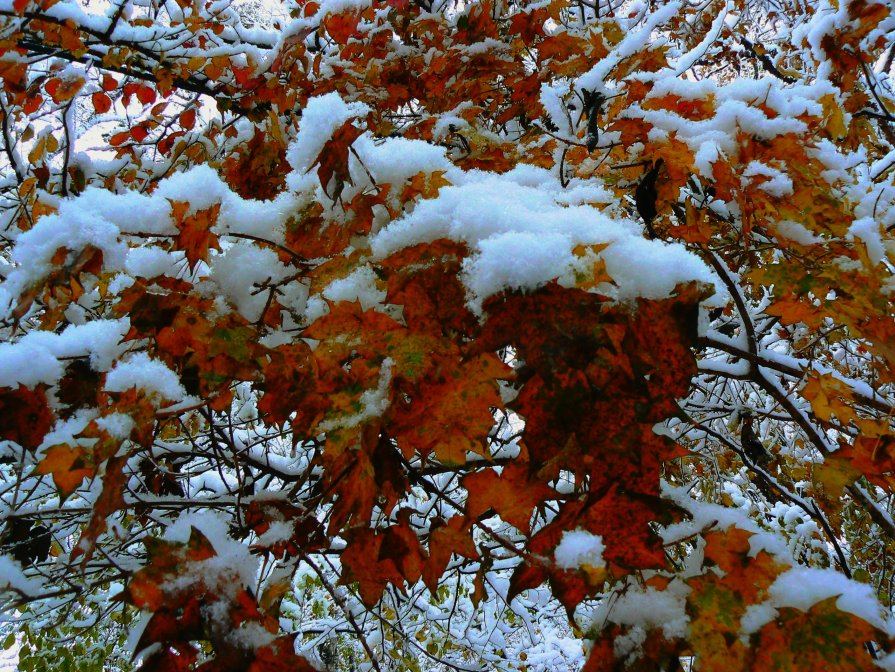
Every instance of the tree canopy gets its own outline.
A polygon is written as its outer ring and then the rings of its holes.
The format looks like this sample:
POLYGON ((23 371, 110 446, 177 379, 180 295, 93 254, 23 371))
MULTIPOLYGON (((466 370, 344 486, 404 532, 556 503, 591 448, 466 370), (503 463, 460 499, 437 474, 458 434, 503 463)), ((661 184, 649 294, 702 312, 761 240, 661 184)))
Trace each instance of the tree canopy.
POLYGON ((882 0, 133 0, 0 0, 0 589, 22 669, 139 669, 145 672, 339 670, 895 670, 895 311, 895 16, 882 0))

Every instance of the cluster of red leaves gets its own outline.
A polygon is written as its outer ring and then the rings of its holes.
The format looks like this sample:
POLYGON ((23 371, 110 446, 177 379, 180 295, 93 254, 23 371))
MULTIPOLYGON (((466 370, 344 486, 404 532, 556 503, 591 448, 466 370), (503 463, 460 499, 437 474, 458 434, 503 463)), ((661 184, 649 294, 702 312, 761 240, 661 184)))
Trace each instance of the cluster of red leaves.
POLYGON ((155 650, 145 657, 140 669, 149 672, 186 672, 190 670, 205 672, 311 672, 315 669, 303 658, 294 653, 292 636, 276 637, 279 627, 275 618, 261 610, 255 598, 235 575, 229 576, 215 568, 206 574, 205 564, 214 563, 217 554, 210 541, 194 527, 186 544, 149 539, 144 542, 148 551, 148 565, 134 574, 120 598, 152 615, 146 624, 137 646, 138 652, 156 644, 155 650), (196 667, 201 652, 192 642, 198 640, 209 640, 218 656, 196 667), (244 640, 238 635, 246 633, 244 640))

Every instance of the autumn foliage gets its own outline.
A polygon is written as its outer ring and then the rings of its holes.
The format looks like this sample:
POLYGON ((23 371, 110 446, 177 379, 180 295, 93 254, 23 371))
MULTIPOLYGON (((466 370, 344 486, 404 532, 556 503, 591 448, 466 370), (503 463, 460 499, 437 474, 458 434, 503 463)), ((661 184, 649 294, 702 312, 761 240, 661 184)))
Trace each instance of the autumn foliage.
POLYGON ((0 330, 1 587, 7 613, 58 634, 113 639, 129 628, 128 656, 113 664, 152 672, 356 669, 677 670, 895 670, 895 419, 895 92, 895 15, 878 0, 656 2, 367 0, 271 3, 123 2, 99 9, 75 0, 0 0, 0 330))

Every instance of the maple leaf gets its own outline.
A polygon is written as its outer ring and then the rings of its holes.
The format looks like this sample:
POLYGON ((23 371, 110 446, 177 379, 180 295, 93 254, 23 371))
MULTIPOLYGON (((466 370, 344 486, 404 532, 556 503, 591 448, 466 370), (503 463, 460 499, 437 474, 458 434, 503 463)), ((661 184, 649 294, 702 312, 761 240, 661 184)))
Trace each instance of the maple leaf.
MULTIPOLYGON (((162 643, 168 645, 163 649, 181 642, 186 642, 203 638, 204 632, 200 610, 202 605, 197 598, 193 598, 178 606, 173 608, 163 606, 154 612, 147 623, 135 648, 136 651, 141 651, 153 644, 162 643)), ((147 668, 148 660, 140 670, 147 668)), ((150 663, 149 669, 154 669, 150 663)))
POLYGON ((330 14, 324 21, 324 26, 331 37, 338 43, 344 44, 357 28, 358 22, 360 17, 356 14, 347 12, 330 14))
POLYGON ((325 491, 331 491, 337 498, 330 512, 328 530, 331 535, 343 527, 351 518, 356 522, 369 522, 377 495, 376 470, 366 450, 355 448, 355 442, 361 443, 357 431, 343 430, 329 433, 327 437, 328 444, 323 456, 323 462, 326 467, 326 473, 323 482, 325 491))
POLYGON ((92 477, 95 473, 95 469, 90 462, 87 452, 79 446, 70 446, 61 444, 52 446, 47 449, 43 458, 36 468, 37 474, 51 475, 55 484, 63 498, 67 497, 79 487, 85 478, 92 477))
POLYGON ((390 515, 394 507, 404 496, 409 488, 409 482, 404 470, 404 463, 401 459, 397 448, 385 433, 381 433, 371 456, 371 460, 374 470, 374 477, 382 510, 386 515, 390 515))
POLYGON ((96 405, 97 397, 100 387, 101 375, 92 369, 87 360, 77 359, 68 364, 64 375, 57 385, 57 398, 65 406, 60 412, 60 417, 66 419, 79 409, 88 406, 96 405))
POLYGON ((822 324, 824 317, 824 311, 805 298, 795 297, 778 299, 764 310, 767 314, 779 317, 781 324, 788 325, 802 323, 815 328, 822 324))
POLYGON ((30 389, 20 384, 16 390, 0 390, 0 438, 16 442, 24 448, 32 450, 38 447, 54 422, 53 414, 48 405, 46 394, 43 385, 30 389))
POLYGON ((514 463, 504 468, 499 476, 493 469, 487 469, 464 476, 461 480, 461 484, 468 492, 466 507, 467 513, 472 519, 477 519, 490 510, 494 511, 505 520, 524 532, 530 530, 530 521, 533 510, 538 504, 549 499, 555 494, 548 486, 530 479, 527 467, 521 463, 514 463))
POLYGON ((494 355, 483 354, 447 369, 448 379, 444 381, 434 381, 430 384, 422 383, 415 389, 403 389, 404 397, 393 409, 394 418, 391 429, 405 455, 410 456, 415 450, 425 456, 434 451, 439 460, 448 464, 461 464, 466 461, 467 452, 482 453, 489 433, 494 424, 493 409, 501 406, 496 379, 511 377, 513 372, 494 355))
POLYGON ((472 560, 478 559, 479 555, 472 538, 471 524, 466 517, 457 515, 452 517, 446 521, 440 520, 433 521, 429 535, 428 546, 429 556, 422 570, 422 578, 430 592, 435 593, 440 580, 450 561, 453 554, 472 560))
POLYGON ((410 585, 415 584, 421 577, 427 560, 427 556, 410 521, 412 514, 417 512, 407 509, 401 509, 396 516, 398 523, 385 529, 384 536, 378 559, 381 562, 390 560, 394 564, 405 581, 410 585))
POLYGON ((199 650, 191 644, 178 642, 167 646, 153 652, 142 661, 140 672, 188 672, 194 669, 194 664, 198 660, 199 650))
POLYGON ((411 330, 439 334, 452 331, 474 335, 478 330, 478 322, 466 305, 465 289, 459 279, 462 261, 468 253, 464 244, 448 240, 438 240, 431 243, 417 245, 406 248, 384 260, 381 265, 387 272, 388 289, 386 298, 391 303, 403 306, 403 318, 411 330))
POLYGON ((664 567, 667 561, 662 549, 660 540, 650 525, 657 517, 669 515, 669 507, 658 498, 626 492, 619 485, 615 485, 583 509, 578 519, 580 528, 602 537, 605 548, 602 555, 606 561, 627 569, 640 569, 664 567))
POLYGON ((526 546, 530 554, 514 571, 510 580, 508 599, 511 599, 525 590, 537 587, 549 579, 552 585, 560 585, 564 599, 563 603, 568 613, 573 613, 578 604, 588 593, 587 587, 581 578, 558 568, 548 560, 553 554, 560 542, 564 532, 578 527, 577 521, 586 504, 584 501, 571 501, 561 505, 557 514, 552 521, 532 535, 526 546))
POLYGON ((214 548, 205 536, 195 527, 191 527, 190 536, 186 543, 174 542, 151 537, 147 537, 143 542, 146 547, 148 556, 148 564, 133 575, 127 584, 122 595, 129 603, 140 609, 155 612, 164 607, 173 607, 177 606, 166 599, 166 583, 172 577, 182 572, 186 564, 192 562, 200 562, 216 555, 214 548))
POLYGON ((688 583, 692 588, 687 603, 687 610, 692 620, 690 641, 697 655, 709 669, 751 670, 749 650, 739 638, 740 622, 749 606, 767 599, 767 591, 778 575, 786 568, 765 551, 760 551, 755 557, 751 557, 749 539, 753 534, 734 527, 722 532, 718 531, 707 533, 705 557, 724 572, 720 576, 712 572, 689 579, 688 583))
POLYGON ((276 523, 286 523, 291 525, 292 533, 288 539, 279 539, 272 544, 266 545, 258 543, 253 545, 252 549, 262 549, 271 553, 278 558, 316 551, 323 547, 325 540, 324 528, 315 518, 308 516, 306 511, 285 501, 252 500, 245 513, 245 527, 252 529, 260 538, 276 523))
POLYGON ((287 635, 276 639, 272 642, 255 650, 253 657, 246 672, 317 672, 315 667, 311 665, 307 659, 295 653, 294 648, 294 636, 287 635))
POLYGON ((876 666, 868 651, 867 642, 877 641, 886 642, 889 637, 859 616, 840 609, 837 605, 837 597, 832 597, 815 604, 806 612, 790 607, 778 608, 776 617, 759 631, 753 638, 754 669, 783 669, 804 670, 821 669, 839 672, 858 670, 873 670, 876 666))
POLYGON ((339 582, 343 584, 358 583, 360 597, 366 606, 371 607, 378 602, 388 584, 403 588, 403 577, 394 560, 387 555, 382 559, 385 534, 363 527, 354 527, 346 532, 346 547, 340 557, 345 570, 339 582))
POLYGON ((293 430, 300 434, 305 434, 318 422, 326 405, 325 400, 317 396, 318 374, 317 361, 307 343, 300 342, 279 346, 268 353, 268 363, 262 367, 263 382, 258 386, 264 393, 258 403, 258 410, 269 415, 270 422, 280 424, 290 421, 293 430))
POLYGON ((853 408, 845 402, 853 400, 853 393, 848 384, 837 378, 832 374, 818 374, 814 373, 807 376, 807 380, 801 391, 802 396, 811 402, 812 408, 817 417, 827 421, 831 421, 833 414, 842 424, 847 424, 851 421, 858 422, 858 417, 853 408))
POLYGON ((353 120, 348 120, 339 128, 325 144, 309 169, 318 166, 317 174, 325 194, 333 200, 338 200, 346 182, 351 183, 349 164, 349 152, 352 144, 364 131, 353 124, 353 120))
MULTIPOLYGON (((268 200, 273 198, 285 188, 285 177, 288 172, 285 149, 282 143, 270 138, 262 129, 257 128, 251 140, 234 155, 229 156, 222 167, 229 183, 238 194, 244 198, 268 200)), ((194 127, 197 112, 192 109, 183 113, 178 120, 186 130, 194 127)))
POLYGON ((210 248, 221 250, 217 236, 209 230, 216 223, 221 204, 217 203, 206 209, 198 211, 191 215, 187 214, 190 208, 190 203, 169 201, 171 203, 172 217, 179 233, 176 239, 176 246, 185 252, 191 270, 201 261, 207 261, 210 248))
POLYGON ((818 477, 833 487, 834 492, 841 492, 841 488, 852 483, 862 474, 869 480, 883 487, 891 486, 895 480, 895 437, 888 433, 870 430, 866 435, 857 436, 851 446, 846 446, 826 457, 824 465, 817 465, 818 477), (842 481, 836 480, 839 475, 842 481))

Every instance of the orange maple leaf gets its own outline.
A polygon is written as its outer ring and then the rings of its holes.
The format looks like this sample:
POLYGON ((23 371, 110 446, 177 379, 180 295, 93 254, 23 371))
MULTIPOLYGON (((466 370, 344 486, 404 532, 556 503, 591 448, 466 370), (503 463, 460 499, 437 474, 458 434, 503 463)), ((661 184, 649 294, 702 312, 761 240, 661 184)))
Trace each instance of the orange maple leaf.
POLYGON ((190 205, 186 202, 170 201, 172 210, 172 216, 179 232, 176 241, 177 248, 184 252, 192 270, 201 261, 207 261, 210 248, 221 250, 217 236, 210 230, 217 220, 221 205, 217 203, 206 209, 198 211, 191 215, 187 215, 190 205))

